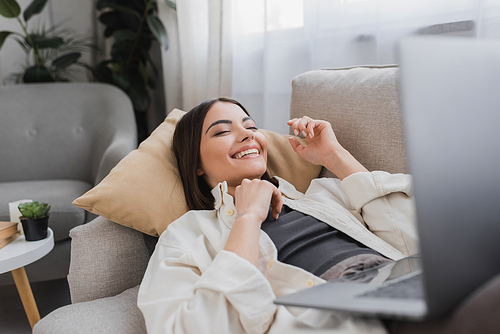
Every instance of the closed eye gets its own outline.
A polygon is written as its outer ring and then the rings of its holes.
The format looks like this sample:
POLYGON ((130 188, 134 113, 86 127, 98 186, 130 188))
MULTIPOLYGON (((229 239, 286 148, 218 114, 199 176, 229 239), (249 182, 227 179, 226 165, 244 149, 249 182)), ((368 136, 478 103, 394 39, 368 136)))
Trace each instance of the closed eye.
POLYGON ((249 127, 246 129, 250 129, 256 131, 259 129, 257 127, 253 126, 254 127, 249 127))
POLYGON ((214 136, 218 136, 224 134, 224 133, 228 133, 230 131, 224 130, 226 131, 221 131, 214 134, 214 136))

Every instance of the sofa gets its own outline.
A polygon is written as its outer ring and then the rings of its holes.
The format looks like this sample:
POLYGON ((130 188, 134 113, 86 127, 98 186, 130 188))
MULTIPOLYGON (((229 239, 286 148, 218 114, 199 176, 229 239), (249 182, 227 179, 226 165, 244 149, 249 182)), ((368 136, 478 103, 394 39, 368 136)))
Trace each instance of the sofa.
MULTIPOLYGON (((137 146, 137 134, 135 118, 131 102, 125 93, 111 85, 94 83, 47 83, 0 86, 0 221, 10 221, 9 203, 26 198, 51 204, 49 227, 54 231, 55 247, 49 254, 40 260, 26 267, 27 274, 31 282, 65 278, 69 271, 71 241, 69 235, 70 230, 94 219, 96 216, 72 205, 72 201, 99 183, 119 161, 137 146)), ((11 273, 0 274, 0 285, 14 284, 11 273)))
MULTIPOLYGON (((151 239, 139 231, 126 227, 100 216, 91 222, 72 229, 70 235, 73 241, 70 271, 68 277, 72 303, 52 312, 35 325, 33 334, 81 333, 146 333, 144 319, 136 304, 138 291, 149 257, 146 241, 151 239)), ((291 118, 306 115, 315 118, 328 120, 332 125, 340 143, 370 170, 383 170, 395 173, 406 173, 407 169, 398 95, 398 68, 394 66, 360 66, 349 68, 311 71, 298 76, 293 80, 290 113, 291 118)), ((456 314, 451 317, 450 324, 422 324, 430 328, 419 328, 420 332, 431 332, 436 328, 445 330, 435 332, 466 333, 463 329, 470 330, 470 326, 464 325, 460 313, 457 325, 456 314)), ((492 288, 498 296, 500 292, 500 277, 477 293, 489 295, 492 288)), ((395 333, 411 330, 416 327, 402 323, 393 323, 395 333)), ((320 177, 334 177, 331 172, 322 169, 320 177)), ((458 311, 469 313, 470 300, 458 311)))

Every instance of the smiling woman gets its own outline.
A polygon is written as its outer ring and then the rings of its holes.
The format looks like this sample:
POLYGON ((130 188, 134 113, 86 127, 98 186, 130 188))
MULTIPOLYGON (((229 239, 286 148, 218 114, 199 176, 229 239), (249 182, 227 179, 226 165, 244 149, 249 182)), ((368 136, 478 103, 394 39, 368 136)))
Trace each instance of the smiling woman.
POLYGON ((188 207, 192 210, 214 209, 214 199, 211 193, 212 188, 222 181, 227 181, 229 186, 232 190, 241 183, 243 178, 259 178, 275 183, 266 172, 267 154, 267 140, 257 129, 255 123, 246 110, 238 101, 226 98, 219 98, 206 101, 195 107, 181 119, 177 125, 173 138, 172 147, 177 160, 184 189, 190 189, 185 194, 188 207), (255 149, 260 153, 246 156, 241 162, 235 155, 249 149, 255 149), (242 140, 243 144, 233 143, 238 140, 242 140))

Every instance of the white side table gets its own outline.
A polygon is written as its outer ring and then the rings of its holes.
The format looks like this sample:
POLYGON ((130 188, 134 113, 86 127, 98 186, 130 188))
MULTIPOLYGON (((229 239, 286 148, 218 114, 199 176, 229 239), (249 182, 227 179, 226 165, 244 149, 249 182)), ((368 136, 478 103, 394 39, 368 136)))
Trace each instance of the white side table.
POLYGON ((28 319, 32 328, 40 320, 40 316, 33 295, 24 267, 25 266, 38 260, 50 252, 54 246, 54 237, 52 229, 48 228, 48 238, 37 241, 26 241, 24 235, 19 236, 16 240, 12 242, 0 250, 0 273, 11 271, 28 319))

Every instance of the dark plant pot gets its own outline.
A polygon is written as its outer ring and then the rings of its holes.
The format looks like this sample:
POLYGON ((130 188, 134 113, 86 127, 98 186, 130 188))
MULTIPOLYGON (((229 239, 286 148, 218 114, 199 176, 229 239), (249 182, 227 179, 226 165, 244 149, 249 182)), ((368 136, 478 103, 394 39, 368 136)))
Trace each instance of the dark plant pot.
POLYGON ((29 219, 22 217, 20 217, 24 232, 26 241, 35 241, 47 238, 47 234, 49 214, 41 218, 33 219, 29 219))

